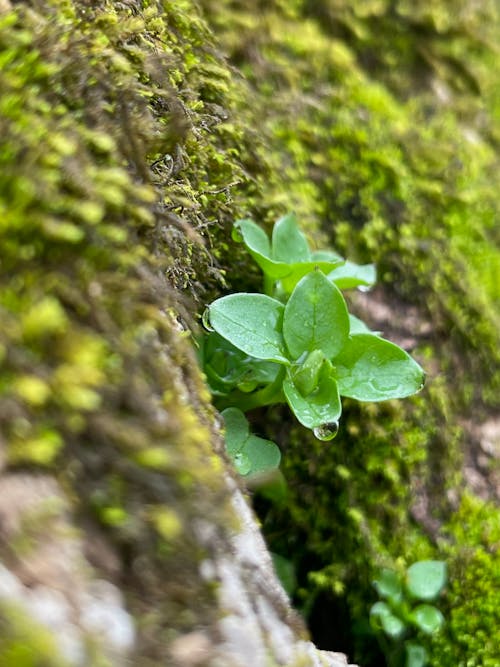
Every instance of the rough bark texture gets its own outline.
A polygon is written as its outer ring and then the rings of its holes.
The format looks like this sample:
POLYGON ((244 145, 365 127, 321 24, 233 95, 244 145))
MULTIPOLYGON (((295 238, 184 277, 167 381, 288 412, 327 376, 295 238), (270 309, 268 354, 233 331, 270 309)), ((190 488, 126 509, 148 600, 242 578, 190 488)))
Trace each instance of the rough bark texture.
POLYGON ((229 667, 346 665, 343 655, 316 649, 273 573, 270 558, 242 488, 225 457, 220 424, 196 360, 197 314, 223 290, 258 290, 259 275, 230 233, 233 220, 248 216, 267 226, 280 214, 295 208, 313 244, 334 246, 355 260, 378 262, 380 285, 372 294, 352 296, 352 307, 372 325, 411 351, 428 370, 428 388, 413 400, 373 406, 346 404, 343 426, 334 446, 314 441, 279 408, 253 415, 254 426, 281 445, 287 490, 255 496, 270 547, 293 564, 297 576, 296 603, 306 611, 321 647, 346 651, 363 665, 377 659, 374 638, 363 624, 373 597, 370 580, 381 565, 402 568, 420 558, 446 558, 450 567, 446 631, 427 645, 433 666, 496 667, 500 642, 498 468, 500 245, 498 214, 500 107, 494 70, 499 22, 495 2, 371 2, 317 1, 230 2, 226 0, 125 2, 46 0, 14 3, 0 0, 0 664, 6 667, 155 665, 229 667))

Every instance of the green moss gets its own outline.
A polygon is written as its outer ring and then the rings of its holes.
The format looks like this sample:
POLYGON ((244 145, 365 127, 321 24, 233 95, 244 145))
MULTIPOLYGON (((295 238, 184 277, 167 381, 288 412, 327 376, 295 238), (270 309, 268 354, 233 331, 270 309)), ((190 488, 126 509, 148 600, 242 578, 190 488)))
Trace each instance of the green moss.
POLYGON ((443 633, 434 640, 432 648, 432 664, 439 665, 475 666, 493 667, 497 661, 498 648, 500 640, 500 607, 499 603, 500 577, 500 517, 496 505, 482 502, 469 494, 465 494, 457 511, 444 529, 449 541, 445 547, 450 569, 450 580, 445 600, 445 611, 447 622, 443 633))
POLYGON ((12 604, 1 603, 0 608, 0 663, 5 667, 65 667, 69 664, 60 656, 53 636, 43 627, 33 622, 32 618, 19 608, 12 604))

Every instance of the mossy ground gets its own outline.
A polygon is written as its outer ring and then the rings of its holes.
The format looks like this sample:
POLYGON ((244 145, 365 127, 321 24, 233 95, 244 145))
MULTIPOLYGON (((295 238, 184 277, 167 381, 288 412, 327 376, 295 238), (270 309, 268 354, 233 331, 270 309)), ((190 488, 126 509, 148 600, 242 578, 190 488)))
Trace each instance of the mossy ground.
POLYGON ((431 371, 427 389, 413 400, 379 406, 346 405, 342 431, 332 445, 316 442, 291 425, 284 411, 269 412, 265 429, 281 443, 288 490, 286 503, 273 505, 263 519, 272 547, 296 563, 299 576, 298 603, 310 606, 315 596, 326 596, 353 623, 349 644, 362 662, 371 650, 363 625, 373 595, 370 580, 379 565, 402 567, 422 557, 446 557, 450 564, 449 627, 432 648, 432 665, 492 665, 499 644, 498 539, 460 529, 479 520, 498 526, 498 508, 477 499, 457 501, 464 452, 468 445, 467 420, 479 422, 499 408, 499 339, 500 261, 497 202, 500 98, 494 68, 499 23, 495 3, 441 2, 306 2, 167 2, 92 3, 55 1, 22 3, 0 13, 0 319, 0 424, 8 466, 56 470, 81 515, 107 526, 123 554, 124 569, 140 573, 131 593, 139 617, 154 599, 157 617, 149 622, 141 657, 160 661, 166 627, 178 629, 210 616, 211 592, 163 585, 162 572, 170 571, 168 580, 196 581, 190 520, 198 503, 206 503, 222 523, 225 511, 217 506, 219 468, 210 448, 210 402, 197 371, 187 329, 195 324, 193 314, 224 289, 256 289, 259 277, 229 233, 234 218, 251 217, 265 225, 292 208, 319 247, 330 243, 354 260, 378 262, 382 295, 401 311, 416 307, 419 319, 432 322, 432 332, 416 337, 413 353, 431 371), (428 504, 423 514, 415 509, 417 499, 428 504))

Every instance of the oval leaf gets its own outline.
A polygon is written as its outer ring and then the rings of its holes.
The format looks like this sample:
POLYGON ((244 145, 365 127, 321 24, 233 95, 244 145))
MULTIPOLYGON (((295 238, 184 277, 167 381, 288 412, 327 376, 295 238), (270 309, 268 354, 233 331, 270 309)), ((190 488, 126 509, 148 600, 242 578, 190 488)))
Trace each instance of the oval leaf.
POLYGON ((289 214, 280 219, 275 223, 272 234, 272 257, 274 260, 289 263, 307 262, 310 258, 310 253, 307 241, 304 235, 299 229, 295 215, 289 214))
POLYGON ((249 427, 248 422, 242 411, 236 408, 232 407, 224 410, 221 414, 224 420, 225 426, 225 436, 226 450, 230 456, 234 456, 242 447, 249 436, 249 427))
POLYGON ((380 596, 394 601, 398 601, 401 599, 402 589, 401 583, 397 574, 392 570, 383 568, 376 580, 374 580, 373 584, 380 596))
POLYGON ((215 301, 209 307, 209 316, 210 324, 214 330, 240 350, 253 357, 288 364, 283 336, 281 332, 283 319, 284 306, 280 302, 265 295, 241 293, 225 296, 215 301))
POLYGON ((283 333, 286 343, 292 357, 297 358, 305 352, 311 352, 315 350, 321 350, 328 359, 335 356, 344 346, 348 339, 349 329, 349 319, 346 305, 343 297, 339 290, 319 271, 313 271, 300 280, 291 295, 284 312, 283 333))
POLYGON ((286 378, 283 383, 283 390, 288 403, 299 422, 308 428, 313 429, 321 427, 325 424, 337 422, 341 414, 341 404, 337 384, 335 380, 329 376, 321 378, 315 390, 305 398, 294 384, 290 377, 286 378))
POLYGON ((370 620, 373 627, 377 630, 381 629, 389 636, 395 639, 401 637, 405 630, 405 626, 401 620, 393 614, 389 606, 383 602, 377 602, 372 607, 370 611, 370 620))
POLYGON ((369 333, 374 334, 365 323, 360 319, 350 313, 349 312, 350 330, 350 334, 369 333))
POLYGON ((429 560, 424 560, 413 564, 408 568, 406 585, 408 590, 413 597, 422 600, 434 600, 447 582, 447 569, 446 565, 443 561, 429 560))
POLYGON ((411 618, 414 624, 423 632, 430 635, 438 631, 442 626, 444 622, 444 618, 440 611, 434 606, 426 604, 422 604, 415 608, 411 614, 411 618))
POLYGON ((344 263, 344 258, 340 255, 334 251, 330 250, 320 250, 318 251, 313 251, 311 254, 311 260, 319 262, 328 262, 337 263, 339 262, 344 263))
POLYGON ((238 220, 234 225, 234 229, 241 234, 244 243, 253 258, 265 274, 274 279, 278 279, 290 273, 291 269, 287 263, 276 261, 271 258, 271 247, 268 237, 263 229, 250 220, 238 220))
POLYGON ((372 287, 376 281, 376 272, 374 264, 358 265, 347 260, 344 264, 330 272, 328 275, 329 280, 334 282, 339 289, 348 289, 356 287, 372 287))
POLYGON ((269 471, 278 468, 281 460, 281 453, 277 445, 273 442, 254 435, 250 435, 239 452, 250 461, 250 465, 245 475, 253 475, 269 471))
POLYGON ((423 667, 427 664, 428 658, 427 653, 424 647, 419 644, 415 642, 407 641, 405 645, 406 658, 405 667, 423 667))
POLYGON ((312 392, 316 387, 319 381, 321 371, 326 360, 323 354, 320 350, 315 350, 310 353, 304 362, 293 369, 292 373, 293 383, 303 396, 306 396, 312 392))
POLYGON ((352 398, 362 401, 378 401, 405 397, 415 393, 423 387, 424 381, 424 373, 420 366, 401 348, 373 334, 354 334, 334 360, 337 371, 337 378, 340 394, 352 398))
POLYGON ((313 271, 318 270, 327 275, 334 267, 344 264, 343 258, 338 260, 330 261, 312 261, 290 264, 290 273, 281 278, 281 286, 286 293, 291 293, 301 278, 313 271))

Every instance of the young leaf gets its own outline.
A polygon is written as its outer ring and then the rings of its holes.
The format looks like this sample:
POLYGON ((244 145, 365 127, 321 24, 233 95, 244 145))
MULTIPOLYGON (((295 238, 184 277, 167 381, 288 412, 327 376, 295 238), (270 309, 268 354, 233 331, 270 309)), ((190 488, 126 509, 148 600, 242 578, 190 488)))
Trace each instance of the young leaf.
POLYGON ((247 420, 243 413, 237 408, 227 408, 221 414, 225 423, 225 436, 226 450, 240 475, 251 475, 277 468, 280 462, 281 454, 279 449, 275 443, 250 434, 247 420))
POLYGON ((210 324, 216 332, 236 347, 252 357, 288 364, 284 341, 281 333, 284 308, 283 304, 265 295, 259 294, 238 293, 229 295, 216 300, 209 307, 209 316, 210 324))
POLYGON ((378 401, 405 397, 415 393, 423 387, 424 381, 424 374, 420 366, 403 350, 396 345, 372 334, 354 334, 333 361, 337 371, 337 378, 340 394, 352 398, 362 401, 378 401))
POLYGON ((252 464, 250 460, 246 454, 238 450, 232 457, 233 464, 239 474, 243 476, 249 474, 252 468, 252 464))
POLYGON ((446 563, 442 561, 430 560, 424 560, 413 564, 408 568, 406 585, 409 592, 414 598, 427 601, 435 599, 446 583, 447 577, 447 570, 446 563))
POLYGON ((344 263, 343 259, 332 261, 312 261, 290 264, 290 273, 281 278, 281 286, 286 294, 290 294, 300 280, 302 278, 309 273, 316 270, 320 271, 325 274, 327 274, 334 268, 344 263))
POLYGON ((337 422, 341 414, 341 404, 336 381, 331 376, 324 374, 320 379, 318 385, 314 391, 306 397, 302 395, 289 376, 283 381, 283 390, 287 401, 292 411, 300 423, 311 429, 318 429, 327 424, 333 424, 337 422))
POLYGON ((290 267, 287 263, 276 261, 271 258, 271 249, 269 240, 264 230, 250 220, 240 220, 234 223, 234 228, 236 232, 241 234, 242 239, 249 252, 255 261, 265 274, 273 279, 278 279, 290 273, 290 267))
POLYGON ((389 599, 395 602, 399 601, 401 599, 402 591, 402 587, 398 575, 392 570, 384 568, 381 571, 377 579, 375 579, 373 583, 379 595, 384 598, 389 599))
POLYGON ((240 451, 250 434, 247 420, 242 412, 236 408, 228 408, 221 412, 225 425, 225 435, 226 449, 229 455, 233 456, 239 451, 240 451))
POLYGON ((428 658, 427 653, 424 647, 417 643, 408 640, 405 644, 406 659, 405 663, 405 667, 423 667, 427 664, 428 658))
POLYGON ((348 289, 356 287, 372 287, 376 281, 376 272, 374 264, 358 265, 349 261, 345 261, 343 265, 335 269, 328 274, 328 279, 336 284, 339 289, 348 289))
POLYGON ((383 602, 377 602, 372 607, 370 611, 370 620, 373 627, 377 630, 383 629, 384 632, 390 637, 394 639, 401 637, 405 630, 405 625, 398 617, 393 614, 389 606, 383 602))
POLYGON ((339 290, 319 271, 313 271, 302 278, 293 291, 285 308, 283 324, 283 334, 290 354, 295 359, 305 352, 311 352, 315 350, 321 350, 328 359, 335 356, 344 346, 347 341, 349 332, 349 319, 346 304, 339 290))
POLYGON ((245 475, 252 475, 272 470, 278 468, 281 460, 281 453, 277 445, 273 442, 254 435, 250 435, 240 451, 242 455, 246 456, 250 463, 250 466, 245 475))
POLYGON ((334 251, 330 250, 321 250, 319 251, 313 251, 311 254, 311 260, 318 262, 325 262, 336 263, 340 262, 343 264, 345 261, 343 257, 334 251))
POLYGON ((350 334, 367 333, 373 333, 365 323, 360 319, 350 313, 349 314, 350 330, 350 334))
POLYGON ((325 355, 319 350, 313 350, 307 357, 304 362, 292 370, 292 378, 295 386, 303 396, 309 395, 317 386, 319 381, 319 377, 322 367, 325 362, 325 355))
POLYGON ((310 258, 310 252, 306 238, 298 228, 295 215, 290 214, 281 218, 275 223, 272 234, 272 258, 277 261, 285 262, 289 264, 301 262, 307 262, 310 258))
POLYGON ((273 362, 257 359, 249 356, 237 348, 228 341, 215 332, 211 332, 208 336, 204 337, 203 356, 204 370, 213 393, 217 395, 225 395, 236 388, 244 391, 248 391, 261 385, 270 384, 275 380, 281 366, 273 362))
POLYGON ((411 615, 411 618, 414 624, 424 633, 429 635, 438 631, 442 626, 444 622, 444 618, 440 611, 434 606, 426 604, 421 604, 414 609, 411 615))

